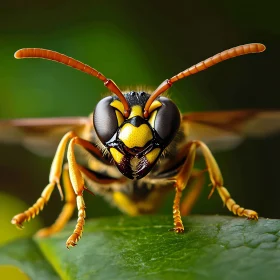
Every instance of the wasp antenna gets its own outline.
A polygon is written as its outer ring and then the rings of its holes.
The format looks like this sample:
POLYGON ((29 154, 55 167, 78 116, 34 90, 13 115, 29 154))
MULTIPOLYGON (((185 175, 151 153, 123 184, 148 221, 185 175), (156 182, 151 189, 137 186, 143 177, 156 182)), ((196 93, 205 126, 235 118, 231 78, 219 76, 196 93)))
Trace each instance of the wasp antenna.
POLYGON ((144 110, 144 116, 146 119, 149 115, 149 108, 154 100, 161 94, 171 87, 173 83, 181 79, 191 75, 195 74, 208 68, 218 63, 228 59, 247 54, 263 52, 267 48, 263 44, 257 43, 251 43, 249 44, 243 45, 231 48, 215 55, 183 71, 169 79, 165 80, 152 94, 146 103, 144 110))
POLYGON ((124 106, 124 116, 127 118, 129 115, 130 108, 128 103, 124 96, 116 84, 111 80, 106 78, 103 74, 99 72, 95 69, 77 60, 63 54, 50 50, 43 49, 39 48, 24 48, 15 52, 14 57, 18 59, 27 58, 40 58, 50 60, 64 64, 73 68, 77 69, 90 75, 95 77, 104 82, 104 85, 111 91, 118 96, 120 100, 124 106))

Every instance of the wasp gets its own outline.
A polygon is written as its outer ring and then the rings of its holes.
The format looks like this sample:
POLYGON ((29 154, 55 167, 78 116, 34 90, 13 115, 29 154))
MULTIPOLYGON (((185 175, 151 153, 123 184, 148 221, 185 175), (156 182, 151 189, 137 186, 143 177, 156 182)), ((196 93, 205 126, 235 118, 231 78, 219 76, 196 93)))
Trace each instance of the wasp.
POLYGON ((268 135, 280 129, 280 111, 245 110, 235 111, 181 113, 171 99, 162 95, 177 81, 206 69, 218 63, 231 58, 246 54, 264 52, 265 46, 258 43, 252 43, 231 48, 215 55, 183 71, 162 83, 152 92, 140 88, 122 92, 116 84, 95 69, 77 60, 54 51, 37 48, 27 48, 18 50, 15 54, 15 58, 40 58, 55 61, 77 69, 101 80, 112 94, 100 100, 96 106, 94 112, 87 117, 74 117, 30 119, 1 120, 0 127, 6 141, 19 142, 35 152, 47 154, 57 145, 50 171, 49 182, 36 202, 24 212, 13 216, 11 223, 20 228, 27 221, 39 214, 47 203, 55 187, 59 189, 62 199, 65 193, 65 203, 61 212, 54 224, 39 231, 37 235, 42 237, 49 236, 61 230, 70 219, 76 207, 78 211, 78 219, 74 230, 66 242, 67 248, 75 246, 81 237, 84 229, 86 213, 83 195, 84 191, 100 195, 124 212, 132 216, 154 212, 167 192, 176 191, 173 206, 174 232, 179 233, 185 232, 181 216, 189 213, 200 193, 204 183, 204 173, 208 172, 212 186, 209 199, 216 189, 224 204, 233 214, 257 220, 258 214, 237 204, 225 187, 220 169, 209 147, 224 149, 234 147, 242 141, 245 136, 257 136, 268 135), (194 168, 198 152, 205 159, 206 167, 203 171, 194 168), (186 186, 190 187, 188 194, 182 198, 182 194, 186 186))

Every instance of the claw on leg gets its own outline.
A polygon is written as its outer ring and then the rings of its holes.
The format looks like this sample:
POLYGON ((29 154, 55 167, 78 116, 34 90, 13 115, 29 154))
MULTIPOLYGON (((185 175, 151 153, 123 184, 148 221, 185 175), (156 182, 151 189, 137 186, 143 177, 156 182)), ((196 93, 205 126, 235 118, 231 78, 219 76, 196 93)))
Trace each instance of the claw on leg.
POLYGON ((28 221, 38 215, 40 211, 42 211, 44 207, 47 203, 56 184, 60 192, 61 198, 63 198, 63 195, 60 184, 61 170, 66 146, 68 142, 75 134, 70 131, 64 135, 60 142, 53 160, 50 171, 49 181, 50 183, 46 186, 41 195, 41 196, 28 210, 13 217, 11 223, 15 225, 19 228, 22 228, 22 224, 26 221, 28 221))
POLYGON ((247 219, 252 220, 258 220, 258 213, 252 210, 245 209, 243 214, 246 218, 247 216, 247 219))
POLYGON ((11 221, 11 223, 17 227, 18 229, 22 229, 24 228, 23 223, 25 221, 28 219, 25 213, 20 213, 22 214, 18 214, 13 217, 11 221))
POLYGON ((172 229, 174 232, 179 233, 184 233, 184 228, 180 227, 176 227, 172 229))
MULTIPOLYGON (((179 209, 182 192, 185 188, 189 181, 194 165, 195 158, 196 154, 196 149, 200 148, 204 157, 211 182, 212 188, 208 197, 210 198, 216 188, 224 204, 232 212, 236 215, 240 216, 244 216, 250 219, 254 220, 258 220, 258 215, 255 211, 248 209, 243 208, 239 205, 232 199, 230 194, 224 186, 222 174, 216 161, 208 147, 204 143, 200 141, 190 141, 185 147, 187 151, 186 159, 181 169, 175 178, 171 179, 175 181, 176 193, 173 206, 173 217, 175 226, 173 230, 178 233, 185 231, 182 223, 181 216, 179 209)), ((198 190, 197 192, 193 192, 190 202, 193 202, 197 197, 200 191, 198 190)), ((185 213, 189 212, 191 207, 189 208, 184 204, 185 213)), ((200 186, 199 184, 196 186, 200 186)))
POLYGON ((23 227, 23 223, 30 220, 32 218, 39 214, 40 210, 41 212, 42 210, 48 201, 53 190, 55 186, 55 181, 54 183, 50 183, 50 184, 46 186, 42 193, 40 198, 29 208, 24 212, 16 215, 12 218, 11 223, 15 225, 16 225, 17 228, 22 229, 23 227))
POLYGON ((229 210, 230 211, 234 213, 235 215, 247 217, 248 219, 257 220, 258 220, 258 214, 254 210, 246 209, 237 204, 231 197, 230 194, 225 187, 221 186, 222 187, 217 187, 218 192, 225 205, 226 205, 229 210))
POLYGON ((173 231, 177 232, 175 233, 180 233, 184 232, 184 227, 181 219, 180 208, 180 200, 182 195, 182 191, 177 188, 176 187, 176 192, 173 205, 173 212, 174 226, 173 231))
POLYGON ((77 243, 82 236, 84 224, 85 224, 85 219, 86 215, 85 210, 85 204, 82 195, 78 195, 77 198, 78 216, 78 218, 76 226, 73 233, 68 239, 66 242, 66 246, 69 250, 69 247, 73 247, 77 245, 77 243))

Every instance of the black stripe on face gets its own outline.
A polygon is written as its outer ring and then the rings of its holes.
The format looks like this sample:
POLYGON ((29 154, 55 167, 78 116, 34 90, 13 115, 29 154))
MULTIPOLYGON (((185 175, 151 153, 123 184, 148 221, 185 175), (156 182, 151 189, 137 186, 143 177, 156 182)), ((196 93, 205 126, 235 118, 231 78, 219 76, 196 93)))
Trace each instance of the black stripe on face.
POLYGON ((122 174, 128 178, 133 180, 134 178, 134 173, 131 167, 130 163, 132 158, 134 158, 129 154, 125 154, 127 155, 124 155, 120 163, 117 163, 115 160, 115 163, 117 167, 122 174))
POLYGON ((136 116, 134 117, 130 119, 129 118, 129 123, 136 127, 138 127, 143 124, 146 124, 145 120, 141 117, 140 116, 136 116))

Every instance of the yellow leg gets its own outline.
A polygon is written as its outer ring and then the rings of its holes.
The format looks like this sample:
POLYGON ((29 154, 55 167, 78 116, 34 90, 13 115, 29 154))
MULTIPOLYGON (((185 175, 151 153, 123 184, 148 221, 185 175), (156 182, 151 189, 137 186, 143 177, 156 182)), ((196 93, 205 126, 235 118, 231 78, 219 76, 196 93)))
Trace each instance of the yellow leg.
POLYGON ((81 172, 86 172, 86 170, 78 165, 75 158, 74 149, 74 145, 79 145, 86 149, 91 151, 97 154, 101 152, 93 145, 89 142, 78 137, 75 137, 70 140, 67 153, 67 157, 69 166, 69 170, 70 180, 73 188, 76 195, 76 200, 78 212, 78 216, 77 223, 73 232, 66 242, 66 246, 67 248, 76 246, 78 241, 82 236, 86 216, 84 199, 83 198, 83 191, 86 190, 84 179, 81 172))
POLYGON ((193 170, 192 174, 191 175, 190 181, 192 181, 190 184, 190 189, 189 191, 184 198, 181 204, 180 210, 182 216, 186 216, 189 215, 199 196, 201 192, 205 182, 205 178, 204 173, 208 170, 206 169, 204 170, 193 170))
POLYGON ((68 153, 67 151, 68 167, 64 168, 63 174, 64 180, 64 184, 66 195, 66 202, 59 217, 51 227, 43 229, 37 233, 40 236, 47 236, 52 234, 61 230, 70 218, 75 208, 75 196, 78 210, 78 220, 74 232, 68 239, 66 243, 67 248, 75 246, 82 235, 86 215, 85 212, 85 204, 83 198, 83 192, 85 189, 84 180, 82 174, 82 167, 79 167, 75 159, 74 150, 74 145, 79 145, 98 156, 102 156, 101 151, 89 142, 85 140, 78 138, 74 132, 68 132, 61 140, 52 163, 49 178, 50 183, 46 186, 41 195, 41 196, 28 210, 13 217, 11 222, 21 229, 23 222, 28 221, 36 216, 43 208, 48 201, 55 186, 57 186, 63 200, 63 195, 60 184, 60 179, 62 171, 62 165, 67 144, 69 141, 68 153))
MULTIPOLYGON (((227 208, 235 214, 240 216, 244 216, 250 219, 258 220, 258 215, 255 211, 243 208, 234 201, 227 190, 223 185, 223 178, 217 163, 208 147, 204 143, 200 141, 191 141, 187 146, 188 153, 187 158, 183 166, 180 171, 176 177, 171 179, 175 181, 175 186, 176 192, 173 207, 174 231, 179 233, 184 231, 184 227, 181 219, 180 206, 180 201, 182 194, 182 192, 186 186, 190 178, 191 174, 194 164, 196 152, 196 148, 201 148, 204 157, 211 182, 213 186, 209 195, 209 199, 216 188, 220 196, 227 208)), ((195 199, 199 194, 194 194, 195 199)))
POLYGON ((72 216, 75 208, 76 207, 75 198, 75 194, 73 190, 69 176, 69 171, 68 164, 64 164, 62 175, 63 182, 63 186, 65 191, 65 204, 62 210, 62 211, 54 223, 50 227, 44 228, 40 230, 35 234, 40 237, 44 237, 49 236, 63 229, 66 224, 72 216))
POLYGON ((191 176, 191 174, 193 167, 195 159, 196 152, 196 148, 195 145, 190 145, 187 158, 182 168, 178 174, 175 178, 171 179, 175 181, 175 188, 176 192, 173 204, 173 212, 174 226, 173 230, 178 233, 180 233, 184 232, 184 227, 181 218, 180 205, 180 201, 182 196, 182 192, 186 186, 191 176))
POLYGON ((237 204, 231 197, 229 192, 227 190, 223 185, 223 179, 217 163, 208 147, 202 142, 198 141, 194 141, 194 142, 197 146, 201 148, 204 157, 206 162, 211 182, 213 186, 211 191, 209 195, 209 199, 216 188, 222 200, 229 210, 230 211, 239 216, 244 216, 248 218, 248 219, 252 219, 256 220, 258 219, 258 215, 255 211, 248 209, 246 209, 237 204))
POLYGON ((11 223, 16 225, 17 227, 22 228, 22 224, 26 221, 28 221, 36 216, 44 207, 47 203, 56 184, 60 192, 62 199, 63 195, 61 190, 60 181, 63 160, 66 147, 68 141, 76 135, 72 132, 68 132, 61 140, 52 163, 50 172, 49 181, 50 183, 46 186, 41 195, 41 196, 28 210, 13 217, 11 223))
MULTIPOLYGON (((68 149, 67 156, 69 167, 69 172, 70 178, 74 191, 76 195, 76 199, 78 211, 78 218, 76 226, 72 235, 67 239, 66 244, 67 248, 75 246, 81 237, 83 232, 83 226, 84 228, 86 214, 85 211, 85 205, 83 197, 83 192, 85 188, 84 180, 77 164, 74 153, 74 148, 75 144, 79 144, 84 147, 83 142, 85 141, 77 137, 70 140, 68 149)), ((90 144, 89 142, 86 143, 90 144)))

